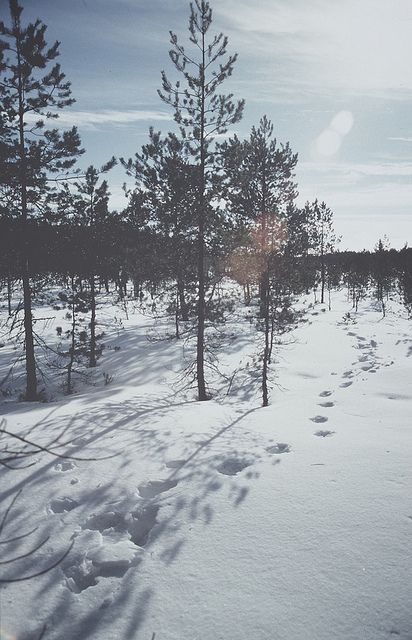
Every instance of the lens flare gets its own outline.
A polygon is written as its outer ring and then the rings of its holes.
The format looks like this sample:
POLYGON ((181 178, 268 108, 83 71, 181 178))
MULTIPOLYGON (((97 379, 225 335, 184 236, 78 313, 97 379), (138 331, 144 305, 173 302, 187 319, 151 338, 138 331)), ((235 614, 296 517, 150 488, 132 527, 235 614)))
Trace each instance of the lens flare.
POLYGON ((342 136, 346 136, 352 128, 354 123, 354 119, 353 114, 349 111, 341 111, 336 114, 332 120, 329 128, 336 132, 342 136))
POLYGON ((330 157, 336 154, 339 150, 342 141, 342 137, 335 131, 331 129, 327 129, 319 135, 316 141, 316 149, 319 154, 324 157, 330 157))

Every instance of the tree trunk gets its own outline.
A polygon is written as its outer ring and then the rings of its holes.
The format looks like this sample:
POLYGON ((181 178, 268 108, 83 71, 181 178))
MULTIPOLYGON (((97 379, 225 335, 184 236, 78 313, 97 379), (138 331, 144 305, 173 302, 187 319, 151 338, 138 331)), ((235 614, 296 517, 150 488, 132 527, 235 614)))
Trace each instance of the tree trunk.
POLYGON ((26 259, 24 268, 23 279, 24 326, 25 332, 25 352, 26 374, 26 390, 25 399, 28 401, 34 401, 38 399, 37 392, 37 384, 36 367, 34 349, 33 326, 31 298, 29 261, 26 259))
POLYGON ((175 335, 176 339, 180 339, 179 326, 179 293, 177 290, 176 292, 175 314, 175 335))
POLYGON ((205 123, 205 42, 204 33, 202 33, 202 66, 200 71, 201 89, 200 138, 200 169, 199 200, 198 223, 198 314, 196 364, 198 395, 199 401, 204 401, 208 399, 206 392, 206 388, 204 372, 204 342, 205 320, 205 267, 204 263, 205 243, 204 235, 205 231, 205 135, 204 127, 205 123))
POLYGON ((90 334, 90 346, 89 367, 96 367, 96 307, 95 284, 95 279, 93 275, 90 279, 90 287, 91 309, 90 334))
POLYGON ((270 334, 269 311, 269 288, 268 284, 269 276, 267 269, 262 278, 262 282, 264 285, 265 297, 263 301, 264 319, 264 330, 265 342, 263 355, 262 378, 262 395, 263 407, 268 407, 268 388, 267 384, 268 374, 268 366, 270 354, 270 334))
POLYGON ((30 287, 30 267, 28 255, 29 255, 28 224, 27 187, 26 162, 26 153, 24 137, 24 116, 23 93, 20 50, 18 45, 17 53, 19 74, 18 76, 19 130, 20 179, 21 201, 21 209, 24 233, 24 247, 23 288, 24 320, 25 340, 26 387, 25 399, 28 401, 33 401, 37 399, 37 385, 36 366, 34 348, 33 329, 32 306, 32 295, 30 287))
MULTIPOLYGON (((198 252, 198 279, 199 283, 198 298, 197 352, 196 367, 197 373, 198 399, 201 401, 207 400, 204 372, 204 340, 205 318, 205 285, 204 262, 204 227, 203 212, 199 216, 198 252)), ((204 201, 203 196, 200 200, 204 201)))
POLYGON ((10 275, 8 275, 7 278, 7 292, 8 312, 9 318, 12 314, 11 302, 12 294, 12 284, 10 275))
POLYGON ((249 283, 247 283, 245 289, 245 305, 248 306, 250 305, 251 300, 250 287, 249 283))
POLYGON ((323 254, 322 253, 321 260, 321 304, 325 303, 324 302, 325 282, 325 263, 323 254))
POLYGON ((187 321, 189 320, 188 310, 188 306, 186 301, 184 288, 183 284, 180 280, 177 282, 178 292, 178 298, 181 316, 182 320, 186 322, 187 321))
POLYGON ((74 279, 73 276, 71 280, 72 296, 72 325, 70 334, 71 340, 69 351, 69 362, 67 368, 67 392, 70 396, 73 390, 72 383, 72 371, 74 362, 75 352, 75 337, 76 323, 75 300, 75 296, 74 279))

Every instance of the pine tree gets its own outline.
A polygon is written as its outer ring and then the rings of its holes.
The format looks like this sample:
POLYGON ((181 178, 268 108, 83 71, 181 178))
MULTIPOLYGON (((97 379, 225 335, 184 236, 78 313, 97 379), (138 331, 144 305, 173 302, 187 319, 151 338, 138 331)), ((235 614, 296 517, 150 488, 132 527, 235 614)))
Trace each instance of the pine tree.
POLYGON ((168 264, 168 268, 164 275, 172 278, 175 283, 174 301, 176 321, 176 337, 179 337, 179 316, 185 321, 189 320, 188 311, 187 293, 196 269, 193 264, 193 249, 196 238, 196 220, 192 216, 197 204, 197 168, 188 162, 185 141, 171 132, 167 137, 162 138, 160 132, 155 132, 152 127, 149 132, 149 142, 143 146, 140 153, 136 153, 134 159, 120 159, 128 174, 134 178, 137 188, 128 195, 140 201, 146 216, 141 228, 151 229, 155 232, 158 240, 163 247, 168 264))
MULTIPOLYGON (((279 144, 273 136, 273 125, 267 117, 263 115, 257 127, 253 127, 249 138, 242 142, 236 136, 221 145, 221 162, 225 176, 226 188, 225 197, 229 207, 237 217, 239 222, 246 230, 253 228, 255 237, 255 248, 259 244, 263 252, 270 250, 270 245, 278 241, 272 234, 278 230, 278 221, 285 216, 286 207, 293 201, 297 194, 293 174, 297 161, 297 154, 292 153, 289 143, 279 144), (261 236, 256 245, 257 235, 261 236)), ((261 317, 265 315, 268 273, 263 263, 260 281, 261 317)))
POLYGON ((238 54, 226 57, 228 38, 221 33, 210 38, 208 33, 212 22, 212 10, 207 0, 196 0, 190 6, 189 29, 190 52, 179 43, 176 33, 170 32, 170 40, 172 47, 169 53, 170 59, 183 78, 182 86, 179 80, 173 85, 163 70, 162 75, 162 89, 159 93, 160 98, 174 109, 174 120, 178 123, 183 138, 198 170, 197 183, 197 266, 198 290, 197 313, 197 344, 196 375, 199 400, 208 400, 204 370, 205 298, 205 253, 207 232, 210 227, 213 209, 210 205, 212 174, 209 168, 213 159, 212 141, 215 134, 225 133, 229 125, 238 122, 242 116, 244 101, 233 102, 233 94, 223 95, 218 93, 219 87, 232 73, 238 54))
POLYGON ((326 277, 326 254, 333 252, 339 240, 335 233, 333 225, 333 211, 323 202, 319 203, 317 199, 312 204, 306 203, 305 207, 307 214, 310 241, 311 247, 314 253, 319 256, 320 260, 321 299, 321 303, 324 304, 326 277))
POLYGON ((72 167, 77 156, 81 153, 79 137, 76 128, 63 132, 45 127, 49 119, 58 117, 56 110, 72 104, 70 83, 66 81, 59 64, 52 63, 59 54, 59 41, 48 47, 45 38, 46 26, 39 19, 25 27, 21 24, 22 8, 16 0, 9 1, 11 23, 9 27, 0 21, 0 62, 1 80, 0 85, 1 137, 0 162, 2 171, 0 179, 2 190, 14 195, 14 208, 22 222, 25 235, 22 278, 23 286, 26 375, 26 400, 37 400, 37 381, 32 313, 31 268, 29 258, 29 243, 28 224, 31 217, 43 212, 45 203, 49 204, 53 190, 48 181, 50 174, 62 174, 72 167))
POLYGON ((96 273, 100 256, 98 249, 99 241, 99 228, 108 216, 108 205, 109 197, 108 184, 105 179, 98 185, 100 175, 109 172, 115 165, 117 160, 113 157, 99 169, 91 165, 87 168, 84 179, 75 183, 78 193, 74 200, 76 213, 75 218, 81 225, 89 227, 90 233, 89 240, 92 246, 89 248, 88 277, 90 289, 90 308, 91 312, 90 325, 90 338, 89 367, 95 367, 97 354, 96 327, 96 273))
POLYGON ((297 161, 297 154, 293 154, 289 144, 279 144, 273 136, 273 125, 267 117, 263 115, 258 127, 253 127, 249 138, 242 142, 236 136, 221 145, 221 164, 225 177, 225 197, 229 208, 237 217, 239 225, 249 232, 249 242, 245 249, 250 264, 250 256, 254 258, 254 271, 258 279, 260 300, 260 317, 263 323, 264 343, 262 358, 262 394, 263 406, 267 406, 269 401, 268 382, 268 368, 270 363, 273 340, 273 332, 276 327, 276 308, 288 304, 283 294, 284 284, 276 281, 280 277, 279 256, 284 250, 287 239, 286 211, 297 195, 293 174, 297 161))

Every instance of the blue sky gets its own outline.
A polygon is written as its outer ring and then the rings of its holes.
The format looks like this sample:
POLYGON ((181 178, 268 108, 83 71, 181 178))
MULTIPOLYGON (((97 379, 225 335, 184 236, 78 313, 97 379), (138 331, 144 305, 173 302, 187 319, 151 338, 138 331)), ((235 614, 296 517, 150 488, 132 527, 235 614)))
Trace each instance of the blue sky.
MULTIPOLYGON (((226 91, 246 100, 244 119, 230 132, 245 137, 264 113, 272 120, 278 141, 288 142, 299 155, 297 175, 301 203, 316 197, 327 202, 335 213, 335 226, 342 239, 341 248, 371 248, 385 232, 395 248, 412 242, 412 1, 407 0, 257 0, 217 0, 211 3, 214 11, 214 30, 229 35, 229 52, 238 52, 239 56, 232 78, 224 86, 226 91)), ((176 32, 183 43, 187 38, 188 1, 184 0, 30 0, 23 3, 25 21, 40 17, 48 26, 48 39, 61 41, 60 63, 71 83, 76 104, 61 113, 61 124, 78 125, 86 151, 80 165, 102 164, 112 155, 130 157, 146 141, 149 125, 165 132, 174 127, 170 111, 157 96, 162 68, 174 77, 168 54, 170 29, 176 32)), ((123 202, 121 186, 127 176, 117 167, 109 177, 113 206, 121 207, 123 202)), ((6 2, 2 2, 0 12, 1 18, 6 19, 6 2)))

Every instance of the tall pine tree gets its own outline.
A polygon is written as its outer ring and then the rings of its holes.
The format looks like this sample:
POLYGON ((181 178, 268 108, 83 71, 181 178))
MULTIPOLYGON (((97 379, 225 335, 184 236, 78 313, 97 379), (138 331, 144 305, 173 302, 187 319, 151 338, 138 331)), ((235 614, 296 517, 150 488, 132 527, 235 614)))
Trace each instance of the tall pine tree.
POLYGON ((79 136, 75 127, 62 133, 56 129, 47 128, 46 123, 49 119, 58 117, 56 110, 67 106, 75 102, 71 96, 70 83, 66 81, 59 64, 53 62, 59 54, 59 41, 48 47, 45 38, 46 26, 39 20, 24 27, 21 22, 22 8, 16 0, 10 0, 10 26, 0 22, 0 73, 1 148, 0 155, 2 192, 15 194, 14 205, 16 214, 20 217, 25 235, 22 280, 23 284, 26 379, 26 400, 37 400, 37 381, 32 312, 31 269, 29 258, 29 240, 28 227, 30 218, 43 213, 45 204, 49 203, 53 190, 48 181, 50 174, 62 174, 73 166, 77 155, 81 153, 79 136))
POLYGON ((158 92, 162 100, 173 108, 175 120, 178 124, 183 138, 198 170, 197 185, 197 264, 198 289, 197 312, 197 346, 196 373, 198 397, 201 401, 208 399, 204 369, 205 323, 205 255, 207 234, 211 224, 213 209, 210 205, 211 196, 209 189, 213 180, 210 169, 213 159, 213 135, 226 133, 228 127, 241 119, 244 104, 244 100, 233 102, 233 94, 225 95, 218 93, 220 86, 232 73, 238 55, 226 56, 228 38, 221 33, 214 36, 208 36, 212 21, 212 10, 207 0, 196 0, 190 6, 189 29, 189 51, 180 43, 176 34, 170 32, 171 49, 169 55, 172 62, 182 78, 182 82, 178 81, 173 85, 163 70, 162 75, 162 90, 158 92))

